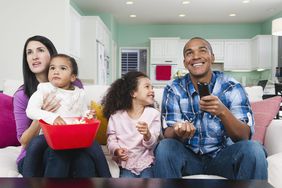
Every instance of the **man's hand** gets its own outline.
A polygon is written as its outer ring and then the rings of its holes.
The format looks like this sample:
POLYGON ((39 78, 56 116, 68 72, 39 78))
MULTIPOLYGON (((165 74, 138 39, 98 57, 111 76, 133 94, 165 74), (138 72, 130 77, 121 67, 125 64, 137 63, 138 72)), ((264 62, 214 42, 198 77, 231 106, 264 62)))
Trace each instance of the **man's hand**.
POLYGON ((188 122, 189 121, 184 121, 186 122, 178 122, 173 125, 174 132, 177 136, 183 140, 187 139, 188 138, 192 138, 196 130, 196 129, 193 124, 188 122))
POLYGON ((202 97, 199 103, 200 105, 200 109, 207 112, 211 113, 213 115, 218 116, 223 115, 227 108, 226 107, 220 100, 217 96, 211 95, 207 95, 209 96, 202 97))

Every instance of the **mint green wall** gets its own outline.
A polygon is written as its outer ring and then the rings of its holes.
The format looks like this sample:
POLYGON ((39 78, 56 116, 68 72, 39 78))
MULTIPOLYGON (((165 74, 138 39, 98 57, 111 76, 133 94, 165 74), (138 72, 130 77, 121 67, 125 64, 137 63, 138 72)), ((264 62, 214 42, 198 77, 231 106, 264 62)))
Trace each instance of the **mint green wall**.
POLYGON ((280 13, 274 16, 262 23, 262 34, 270 34, 273 32, 271 31, 272 25, 272 20, 278 18, 278 17, 282 17, 282 12, 280 12, 280 13))
POLYGON ((242 78, 245 77, 246 85, 246 86, 250 86, 255 85, 257 84, 259 80, 271 80, 271 74, 272 74, 271 70, 267 70, 263 71, 260 72, 258 71, 244 72, 233 72, 225 71, 226 74, 230 75, 236 79, 238 81, 242 83, 242 78))
POLYGON ((256 35, 261 33, 261 24, 208 24, 202 25, 198 24, 180 25, 128 25, 118 24, 118 41, 119 47, 126 47, 130 46, 135 47, 149 47, 149 37, 179 37, 185 39, 190 38, 196 36, 200 36, 205 38, 216 39, 244 38, 251 38, 256 35))

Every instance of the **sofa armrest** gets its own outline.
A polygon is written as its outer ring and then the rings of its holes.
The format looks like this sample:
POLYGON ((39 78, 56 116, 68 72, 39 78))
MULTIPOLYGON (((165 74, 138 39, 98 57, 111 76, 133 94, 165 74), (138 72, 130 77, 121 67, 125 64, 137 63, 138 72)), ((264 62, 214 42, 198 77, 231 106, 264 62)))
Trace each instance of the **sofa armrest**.
POLYGON ((271 123, 267 128, 264 143, 264 145, 267 151, 269 156, 277 153, 282 152, 282 135, 281 137, 282 129, 282 120, 274 119, 271 123))

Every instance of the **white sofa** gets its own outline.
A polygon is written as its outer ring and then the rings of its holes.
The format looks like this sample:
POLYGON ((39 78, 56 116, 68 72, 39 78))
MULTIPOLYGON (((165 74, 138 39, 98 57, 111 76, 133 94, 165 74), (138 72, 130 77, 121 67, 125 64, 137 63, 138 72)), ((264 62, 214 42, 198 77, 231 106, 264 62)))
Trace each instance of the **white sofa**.
MULTIPOLYGON (((276 187, 282 187, 282 182, 280 178, 282 171, 282 135, 281 137, 282 129, 282 120, 277 120, 273 119, 271 123, 267 130, 265 138, 265 147, 268 153, 268 167, 269 183, 276 187)), ((16 159, 20 151, 20 147, 12 146, 0 149, 0 177, 20 177, 20 175, 17 171, 16 164, 16 159)), ((94 100, 99 102, 109 86, 93 85, 86 85, 85 88, 87 95, 88 101, 94 100)), ((16 88, 22 83, 18 81, 8 80, 4 83, 3 93, 12 96, 16 89, 16 88)), ((250 88, 246 88, 249 95, 250 101, 262 100, 262 95, 263 93, 261 87, 254 87, 250 88)), ((119 169, 115 162, 111 160, 111 158, 105 146, 102 146, 109 165, 111 173, 113 177, 118 177, 119 173, 119 169)), ((155 97, 156 101, 160 104, 162 99, 163 88, 155 88, 155 97)), ((213 178, 213 176, 205 176, 201 175, 199 176, 191 176, 187 178, 213 178)))

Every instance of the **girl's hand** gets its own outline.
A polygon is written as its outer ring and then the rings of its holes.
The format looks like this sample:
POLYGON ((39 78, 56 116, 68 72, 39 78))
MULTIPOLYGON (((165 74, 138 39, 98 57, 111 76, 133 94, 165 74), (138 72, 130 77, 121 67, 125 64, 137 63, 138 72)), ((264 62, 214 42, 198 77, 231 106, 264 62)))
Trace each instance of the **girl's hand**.
POLYGON ((54 120, 53 125, 66 125, 66 122, 63 120, 64 119, 59 116, 54 120))
POLYGON ((93 110, 88 110, 86 114, 86 118, 89 119, 97 118, 96 117, 96 112, 93 108, 93 110))
POLYGON ((127 161, 128 159, 128 154, 127 149, 123 148, 119 148, 115 150, 114 155, 118 157, 119 160, 123 161, 127 161))
POLYGON ((136 126, 137 129, 139 133, 143 135, 145 141, 146 141, 150 140, 151 136, 151 134, 149 130, 148 125, 146 122, 138 122, 136 126))
POLYGON ((61 106, 60 103, 61 100, 59 100, 57 99, 55 94, 51 92, 52 93, 45 94, 43 97, 43 104, 41 108, 44 110, 52 112, 54 112, 61 106))

